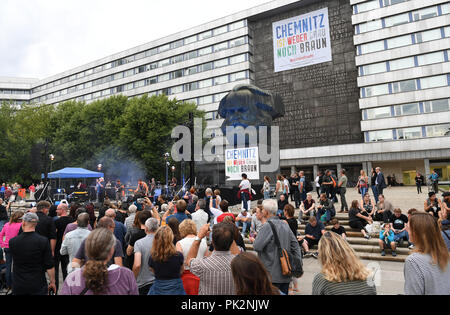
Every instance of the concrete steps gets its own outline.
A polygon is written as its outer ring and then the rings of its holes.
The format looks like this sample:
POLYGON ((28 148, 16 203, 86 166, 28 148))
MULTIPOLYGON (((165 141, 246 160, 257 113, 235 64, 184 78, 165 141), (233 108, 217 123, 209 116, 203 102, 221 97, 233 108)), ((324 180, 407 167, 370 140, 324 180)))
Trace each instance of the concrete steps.
MULTIPOLYGON (((378 237, 373 237, 369 240, 363 237, 363 234, 359 231, 352 228, 348 225, 348 214, 339 214, 338 212, 337 216, 342 226, 346 229, 347 241, 354 250, 360 259, 378 261, 404 262, 411 252, 408 248, 408 244, 405 242, 396 250, 397 256, 393 257, 390 250, 386 250, 386 256, 382 257, 378 242, 378 237)), ((304 236, 305 234, 306 222, 301 222, 304 224, 299 224, 299 234, 304 236)), ((253 246, 247 238, 245 241, 247 250, 253 251, 253 246)), ((332 229, 332 225, 328 225, 325 230, 329 231, 332 229)), ((312 250, 317 250, 317 245, 312 250)))
MULTIPOLYGON (((362 245, 354 245, 350 246, 355 250, 356 255, 361 259, 368 260, 381 261, 404 262, 408 256, 409 256, 410 252, 408 248, 397 248, 397 256, 393 257, 390 250, 386 250, 386 256, 383 257, 378 246, 362 245)), ((246 251, 253 251, 253 245, 246 241, 246 251)), ((316 247, 311 251, 317 251, 317 247, 316 247)))
MULTIPOLYGON (((378 237, 374 237, 368 240, 364 238, 361 232, 350 227, 348 213, 341 213, 337 212, 335 218, 337 218, 342 226, 346 229, 347 241, 360 259, 378 261, 404 262, 411 252, 408 248, 406 242, 396 250, 397 256, 393 257, 390 250, 386 250, 386 256, 381 256, 381 251, 378 244, 378 237)), ((299 220, 299 234, 303 236, 305 235, 305 230, 307 221, 299 220)), ((247 251, 253 251, 253 246, 248 239, 244 239, 247 251)), ((294 217, 298 220, 300 210, 297 210, 294 217)), ((329 225, 325 227, 327 231, 331 231, 332 227, 333 226, 329 225)), ((311 250, 316 252, 317 246, 311 250)), ((315 258, 307 258, 311 260, 315 258)))

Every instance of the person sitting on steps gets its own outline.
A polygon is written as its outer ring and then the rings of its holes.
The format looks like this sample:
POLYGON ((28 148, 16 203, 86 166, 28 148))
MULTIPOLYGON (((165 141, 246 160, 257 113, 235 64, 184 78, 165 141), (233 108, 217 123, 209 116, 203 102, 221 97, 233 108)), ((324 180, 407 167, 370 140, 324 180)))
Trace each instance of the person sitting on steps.
POLYGON ((351 228, 359 230, 363 235, 366 239, 370 239, 370 236, 365 229, 365 226, 374 223, 372 219, 366 211, 362 211, 357 200, 354 200, 351 205, 351 207, 349 213, 349 225, 351 228))
POLYGON ((391 249, 392 251, 392 256, 395 257, 397 256, 396 251, 396 247, 395 236, 394 232, 391 228, 391 226, 389 223, 385 224, 384 224, 382 229, 380 232, 379 244, 381 251, 381 256, 386 256, 385 249, 391 249))

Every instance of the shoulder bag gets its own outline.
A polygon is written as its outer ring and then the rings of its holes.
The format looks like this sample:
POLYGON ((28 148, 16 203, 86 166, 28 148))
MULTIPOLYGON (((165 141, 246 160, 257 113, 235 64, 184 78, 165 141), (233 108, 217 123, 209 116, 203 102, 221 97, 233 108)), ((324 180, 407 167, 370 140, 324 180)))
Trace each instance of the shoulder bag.
POLYGON ((278 248, 282 273, 285 276, 292 276, 296 278, 300 278, 303 274, 303 268, 301 259, 292 254, 285 249, 282 248, 274 224, 269 221, 268 222, 271 227, 274 237, 275 243, 278 248))

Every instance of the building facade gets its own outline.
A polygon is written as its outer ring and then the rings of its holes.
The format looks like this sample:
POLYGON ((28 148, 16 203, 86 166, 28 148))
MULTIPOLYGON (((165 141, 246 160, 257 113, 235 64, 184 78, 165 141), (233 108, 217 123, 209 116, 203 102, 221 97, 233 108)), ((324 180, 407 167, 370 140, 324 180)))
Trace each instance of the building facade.
POLYGON ((196 103, 200 109, 205 111, 210 134, 220 137, 222 121, 217 111, 220 100, 237 84, 250 83, 282 95, 286 107, 286 115, 274 123, 280 127, 281 165, 283 173, 289 174, 293 171, 302 169, 312 179, 320 168, 337 170, 344 168, 349 172, 350 181, 355 181, 360 170, 380 166, 386 175, 395 176, 398 183, 413 184, 416 170, 428 175, 435 168, 444 181, 450 181, 450 62, 450 0, 322 0, 276 0, 128 50, 42 80, 32 79, 0 78, 0 101, 11 101, 15 103, 56 104, 69 100, 90 102, 120 94, 130 97, 165 94, 172 98, 196 103), (328 8, 332 61, 278 72, 274 70, 273 23, 324 8, 328 8))

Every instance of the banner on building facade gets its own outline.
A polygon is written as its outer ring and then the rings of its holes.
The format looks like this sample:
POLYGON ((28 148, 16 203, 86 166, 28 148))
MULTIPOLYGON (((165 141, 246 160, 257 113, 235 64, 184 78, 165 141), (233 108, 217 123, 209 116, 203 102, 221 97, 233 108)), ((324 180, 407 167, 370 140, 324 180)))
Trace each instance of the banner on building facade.
POLYGON ((242 180, 241 176, 245 173, 250 180, 259 180, 259 154, 258 147, 249 148, 229 149, 225 151, 225 167, 227 180, 242 180))
POLYGON ((328 7, 306 14, 281 21, 273 23, 273 36, 275 72, 279 72, 308 66, 321 63, 332 61, 332 57, 328 11, 328 7))

